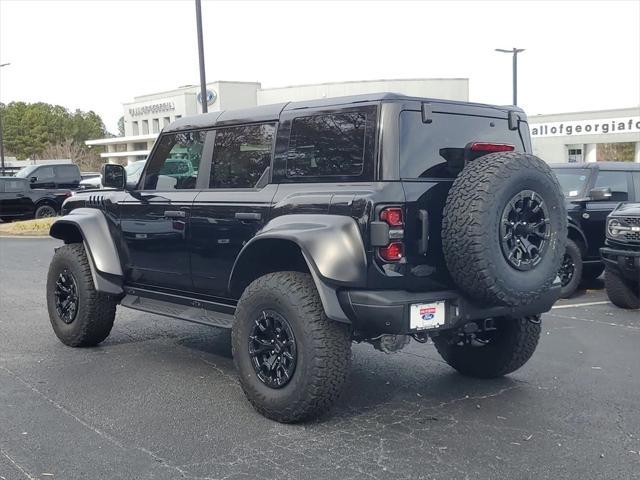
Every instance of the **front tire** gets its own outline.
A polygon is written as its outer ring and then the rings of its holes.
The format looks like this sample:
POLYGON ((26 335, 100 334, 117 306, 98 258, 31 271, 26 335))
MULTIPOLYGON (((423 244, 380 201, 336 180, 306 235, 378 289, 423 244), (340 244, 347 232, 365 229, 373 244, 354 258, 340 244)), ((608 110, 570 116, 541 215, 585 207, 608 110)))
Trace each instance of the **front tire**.
POLYGON ((633 282, 626 280, 618 275, 616 272, 607 268, 605 271, 605 286, 607 294, 612 303, 620 308, 629 309, 640 309, 640 282, 633 282))
POLYGON ((502 318, 495 318, 496 331, 481 332, 473 338, 458 331, 445 333, 433 338, 434 343, 437 350, 446 363, 463 375, 475 378, 494 378, 503 376, 513 372, 523 366, 532 356, 537 346, 541 330, 540 318, 535 316, 516 319, 502 318))
POLYGON ((102 293, 97 292, 94 285, 88 260, 83 244, 67 244, 57 249, 50 265, 47 280, 47 303, 50 320, 56 336, 66 345, 73 347, 82 347, 95 346, 107 338, 113 326, 117 303, 115 299, 102 293))
POLYGON ((329 410, 339 396, 347 377, 351 361, 351 340, 348 325, 328 320, 310 274, 295 272, 278 272, 262 276, 248 286, 238 303, 232 335, 233 357, 243 391, 254 408, 265 417, 284 423, 298 422, 316 417, 329 410))

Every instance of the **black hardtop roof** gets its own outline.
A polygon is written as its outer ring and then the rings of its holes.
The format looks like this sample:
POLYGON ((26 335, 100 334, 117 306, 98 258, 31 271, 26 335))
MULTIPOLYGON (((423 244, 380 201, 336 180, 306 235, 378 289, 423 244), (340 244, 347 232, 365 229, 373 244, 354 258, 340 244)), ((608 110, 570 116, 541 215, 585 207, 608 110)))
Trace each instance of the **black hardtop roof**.
POLYGON ((510 111, 514 110, 525 115, 519 107, 513 106, 500 106, 469 102, 428 98, 424 97, 416 97, 390 92, 375 93, 327 98, 265 105, 243 109, 220 111, 180 118, 166 127, 163 132, 173 132, 194 129, 209 128, 216 126, 244 123, 272 121, 277 121, 283 111, 301 110, 311 108, 338 106, 346 106, 354 104, 384 102, 423 102, 446 105, 462 108, 474 108, 498 110, 504 116, 510 111))
POLYGON ((555 169, 582 169, 586 168, 591 169, 597 169, 621 171, 640 171, 640 163, 630 162, 614 162, 601 161, 597 162, 569 163, 550 164, 551 167, 555 169))

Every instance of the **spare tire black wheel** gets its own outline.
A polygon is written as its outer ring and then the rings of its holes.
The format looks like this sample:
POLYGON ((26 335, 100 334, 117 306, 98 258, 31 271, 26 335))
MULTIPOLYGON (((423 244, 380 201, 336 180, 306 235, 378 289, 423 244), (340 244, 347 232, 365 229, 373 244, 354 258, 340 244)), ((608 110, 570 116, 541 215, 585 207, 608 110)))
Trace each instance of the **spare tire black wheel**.
POLYGON ((564 199, 556 177, 546 163, 533 155, 515 152, 503 152, 486 155, 470 162, 457 177, 448 195, 444 210, 442 235, 444 256, 449 270, 455 282, 467 295, 476 300, 496 304, 514 306, 530 304, 548 291, 556 278, 565 250, 567 219, 564 199))

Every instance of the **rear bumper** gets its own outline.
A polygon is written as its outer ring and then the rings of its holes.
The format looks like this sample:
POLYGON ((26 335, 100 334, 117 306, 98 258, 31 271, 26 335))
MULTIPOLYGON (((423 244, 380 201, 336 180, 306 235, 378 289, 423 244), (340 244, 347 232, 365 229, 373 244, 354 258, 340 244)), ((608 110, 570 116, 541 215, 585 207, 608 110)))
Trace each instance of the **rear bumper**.
POLYGON ((561 286, 557 283, 542 297, 534 303, 519 307, 499 306, 483 307, 463 297, 458 291, 414 292, 395 290, 346 290, 339 292, 338 296, 341 307, 357 331, 367 336, 375 336, 383 334, 410 334, 419 331, 410 329, 410 308, 412 304, 425 304, 445 300, 445 324, 427 331, 440 331, 458 327, 470 321, 502 316, 519 318, 547 312, 560 297, 561 286))
POLYGON ((623 277, 636 282, 640 276, 640 250, 635 251, 631 250, 616 249, 608 247, 604 247, 599 250, 606 267, 607 268, 614 271, 623 277))

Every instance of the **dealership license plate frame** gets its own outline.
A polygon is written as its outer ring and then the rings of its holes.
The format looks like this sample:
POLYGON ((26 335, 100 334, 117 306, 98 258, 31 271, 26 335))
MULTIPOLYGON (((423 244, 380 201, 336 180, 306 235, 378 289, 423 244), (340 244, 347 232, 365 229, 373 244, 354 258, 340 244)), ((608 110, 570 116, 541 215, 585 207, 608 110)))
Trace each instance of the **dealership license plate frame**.
POLYGON ((444 300, 426 303, 418 303, 410 305, 410 330, 415 331, 433 330, 443 326, 446 324, 446 320, 447 302, 444 300))

